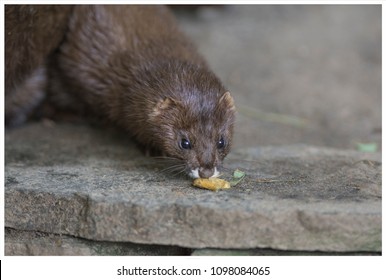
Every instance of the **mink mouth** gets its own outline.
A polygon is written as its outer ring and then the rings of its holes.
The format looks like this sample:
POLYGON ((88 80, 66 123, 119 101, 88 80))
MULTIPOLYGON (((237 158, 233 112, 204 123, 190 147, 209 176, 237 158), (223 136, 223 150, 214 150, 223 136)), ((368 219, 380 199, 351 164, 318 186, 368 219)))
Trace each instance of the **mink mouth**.
POLYGON ((219 176, 220 174, 216 167, 213 168, 213 170, 212 174, 208 176, 209 173, 203 171, 204 168, 198 167, 199 168, 191 169, 188 174, 191 178, 195 179, 200 178, 215 178, 219 176))

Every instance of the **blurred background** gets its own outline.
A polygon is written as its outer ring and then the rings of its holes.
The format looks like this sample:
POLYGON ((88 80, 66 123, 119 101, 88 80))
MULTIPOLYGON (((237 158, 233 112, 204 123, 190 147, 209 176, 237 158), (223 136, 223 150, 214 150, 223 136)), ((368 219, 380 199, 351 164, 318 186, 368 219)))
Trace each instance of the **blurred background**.
POLYGON ((182 29, 194 40, 198 48, 235 98, 238 114, 234 142, 234 148, 242 147, 293 144, 301 143, 345 149, 354 149, 376 151, 381 151, 381 5, 248 5, 224 6, 202 6, 194 8, 174 8, 182 29))

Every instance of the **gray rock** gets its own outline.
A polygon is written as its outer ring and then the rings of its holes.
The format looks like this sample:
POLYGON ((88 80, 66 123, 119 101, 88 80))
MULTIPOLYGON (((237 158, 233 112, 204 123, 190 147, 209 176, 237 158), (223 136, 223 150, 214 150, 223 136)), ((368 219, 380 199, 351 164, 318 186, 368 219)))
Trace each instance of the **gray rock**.
POLYGON ((91 256, 95 255, 100 256, 108 256, 106 255, 121 256, 127 255, 134 256, 148 256, 153 255, 157 256, 178 255, 187 255, 191 254, 191 250, 183 248, 172 246, 146 245, 140 245, 127 242, 123 243, 113 242, 100 242, 87 240, 68 236, 49 233, 22 231, 7 228, 5 231, 5 255, 13 255, 22 256, 26 255, 43 256, 91 256))
POLYGON ((239 168, 247 173, 247 177, 238 185, 228 190, 213 192, 192 187, 190 179, 172 176, 161 172, 164 167, 153 159, 142 156, 125 135, 112 130, 96 129, 80 125, 58 125, 48 126, 38 122, 19 129, 5 131, 5 226, 15 229, 69 235, 98 241, 129 242, 148 244, 174 245, 193 248, 270 248, 283 250, 352 252, 357 251, 381 252, 381 153, 362 153, 301 145, 234 150, 225 163, 224 177, 228 179, 232 170, 239 168))
POLYGON ((382 254, 379 252, 334 252, 312 251, 296 251, 284 250, 262 249, 197 249, 192 252, 191 256, 343 256, 347 255, 354 256, 352 255, 359 256, 378 256, 382 254))

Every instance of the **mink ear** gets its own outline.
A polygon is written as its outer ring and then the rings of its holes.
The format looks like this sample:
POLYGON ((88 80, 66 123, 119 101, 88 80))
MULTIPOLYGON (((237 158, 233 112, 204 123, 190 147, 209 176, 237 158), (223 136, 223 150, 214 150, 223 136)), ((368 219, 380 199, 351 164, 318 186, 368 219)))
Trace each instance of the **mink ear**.
POLYGON ((237 110, 235 109, 234 100, 230 94, 229 90, 222 95, 222 96, 219 101, 219 104, 223 103, 229 110, 233 111, 237 110))
POLYGON ((162 115, 165 111, 170 109, 178 105, 179 103, 179 102, 171 98, 167 97, 167 98, 160 100, 157 103, 153 108, 152 113, 151 111, 150 118, 152 119, 156 118, 162 115))

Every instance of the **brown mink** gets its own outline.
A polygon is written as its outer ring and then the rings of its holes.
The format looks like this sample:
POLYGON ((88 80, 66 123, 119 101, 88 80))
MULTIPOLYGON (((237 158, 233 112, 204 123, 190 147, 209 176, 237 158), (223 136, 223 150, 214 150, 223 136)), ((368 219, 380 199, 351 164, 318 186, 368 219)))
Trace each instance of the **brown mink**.
POLYGON ((218 175, 218 167, 230 150, 235 116, 235 108, 233 98, 197 52, 194 46, 179 30, 175 20, 168 8, 161 6, 87 6, 83 5, 74 7, 69 20, 65 38, 55 54, 51 57, 48 69, 49 94, 52 99, 63 106, 84 105, 86 109, 109 120, 125 129, 147 151, 154 151, 174 161, 175 167, 195 178, 206 178, 218 175))

